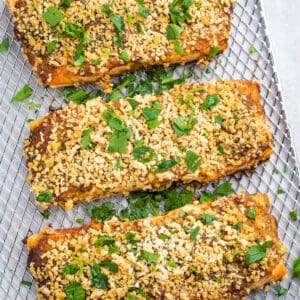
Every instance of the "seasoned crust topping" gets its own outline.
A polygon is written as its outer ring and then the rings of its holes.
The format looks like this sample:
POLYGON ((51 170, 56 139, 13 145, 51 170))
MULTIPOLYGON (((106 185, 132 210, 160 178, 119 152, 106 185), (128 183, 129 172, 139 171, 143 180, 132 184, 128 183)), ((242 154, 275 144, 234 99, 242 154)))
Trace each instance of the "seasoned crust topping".
POLYGON ((259 161, 267 159, 272 152, 272 137, 261 106, 257 84, 244 81, 225 81, 202 84, 188 84, 177 87, 160 95, 137 96, 132 99, 123 99, 118 102, 104 103, 101 98, 88 101, 86 106, 72 104, 41 119, 31 123, 31 136, 25 140, 25 153, 30 174, 27 181, 32 185, 32 190, 36 195, 49 189, 53 194, 52 202, 40 200, 38 203, 46 207, 52 204, 60 204, 69 210, 75 202, 84 201, 119 193, 126 193, 136 190, 156 190, 169 187, 175 181, 190 182, 194 180, 202 183, 206 183, 240 170, 256 166, 259 161), (133 111, 131 103, 139 103, 133 111))
POLYGON ((49 299, 64 299, 69 286, 75 283, 83 288, 87 299, 131 299, 128 294, 143 300, 142 294, 158 299, 242 299, 253 289, 263 288, 267 284, 282 279, 286 272, 283 262, 286 250, 277 238, 276 222, 270 214, 268 198, 264 195, 245 196, 241 194, 210 203, 189 205, 169 213, 165 216, 127 222, 110 221, 103 224, 91 224, 80 228, 56 230, 50 229, 28 239, 30 257, 29 262, 30 269, 37 281, 40 296, 49 299), (272 242, 272 246, 267 249, 263 258, 250 264, 245 263, 250 248, 266 242, 272 242), (246 215, 250 208, 255 206, 255 220, 249 219, 246 215), (106 280, 101 286, 96 279, 101 273, 106 280), (95 264, 101 266, 97 276, 95 264), (240 228, 234 228, 237 223, 243 224, 240 228), (209 222, 203 216, 212 216, 209 222))
POLYGON ((44 84, 57 85, 71 84, 71 79, 60 78, 60 84, 52 76, 70 75, 74 74, 86 77, 96 75, 98 81, 105 74, 114 75, 131 68, 196 60, 203 65, 207 64, 210 51, 215 47, 222 51, 226 49, 228 40, 233 6, 236 0, 202 0, 192 1, 150 0, 138 1, 134 0, 108 1, 101 0, 79 1, 61 1, 57 0, 45 1, 18 0, 11 10, 14 18, 16 35, 24 46, 24 52, 27 57, 44 84), (176 27, 168 33, 168 28, 170 24, 181 27, 176 27), (61 2, 70 2, 69 6, 61 6, 61 2), (50 7, 51 17, 46 15, 50 7), (182 18, 178 19, 178 13, 182 18), (181 4, 185 2, 192 4, 181 4), (81 42, 83 47, 79 46, 81 42))

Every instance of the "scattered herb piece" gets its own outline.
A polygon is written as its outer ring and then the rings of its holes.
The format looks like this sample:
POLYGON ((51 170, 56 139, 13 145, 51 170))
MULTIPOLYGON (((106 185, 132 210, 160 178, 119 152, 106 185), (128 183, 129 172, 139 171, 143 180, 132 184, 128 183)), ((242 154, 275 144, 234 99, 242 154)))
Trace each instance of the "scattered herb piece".
POLYGON ((154 262, 158 260, 160 256, 161 255, 157 253, 153 253, 147 252, 143 250, 141 250, 140 257, 150 263, 154 262))
POLYGON ((21 283, 23 285, 30 287, 32 286, 32 282, 24 280, 22 280, 21 283))
POLYGON ((162 121, 158 121, 158 117, 162 110, 162 107, 160 103, 156 101, 151 105, 153 106, 149 107, 146 107, 142 109, 142 114, 141 114, 145 119, 149 128, 149 129, 153 129, 157 127, 161 122, 162 121))
POLYGON ((190 150, 189 149, 186 153, 185 162, 187 167, 191 172, 195 173, 200 165, 201 164, 201 160, 197 154, 190 150))
POLYGON ((295 259, 293 264, 292 275, 293 278, 296 278, 300 280, 300 257, 299 257, 295 259))
POLYGON ((60 0, 60 6, 64 8, 68 8, 70 5, 74 0, 60 0))
POLYGON ((219 115, 215 115, 214 118, 215 122, 221 126, 223 126, 224 123, 222 119, 219 115))
POLYGON ((197 122, 196 118, 191 114, 190 114, 186 123, 183 117, 175 117, 173 120, 173 124, 172 126, 177 136, 188 135, 189 135, 191 131, 194 127, 197 122))
POLYGON ((278 168, 276 166, 274 169, 274 173, 277 174, 281 173, 280 172, 278 168))
POLYGON ((175 263, 175 262, 167 260, 166 263, 166 264, 168 267, 177 268, 178 266, 179 265, 175 263))
POLYGON ((116 214, 116 211, 114 203, 110 202, 105 202, 99 207, 93 207, 92 204, 88 203, 87 206, 88 211, 89 215, 96 219, 99 222, 103 222, 107 220, 111 220, 116 214))
POLYGON ((115 263, 109 259, 105 259, 101 261, 99 265, 103 267, 107 267, 108 268, 110 272, 114 273, 118 272, 119 269, 117 264, 115 263))
POLYGON ((120 53, 120 57, 123 61, 128 62, 130 61, 130 58, 128 54, 125 50, 122 50, 120 53))
POLYGON ((159 239, 164 240, 162 241, 169 239, 170 237, 168 235, 164 234, 160 234, 159 237, 159 239))
POLYGON ((133 157, 138 161, 144 163, 150 162, 156 155, 153 149, 147 146, 140 146, 142 147, 135 148, 132 153, 133 157))
POLYGON ((176 52, 181 55, 184 55, 184 51, 182 46, 179 40, 174 40, 174 48, 175 52, 176 52))
POLYGON ((210 51, 207 57, 207 61, 208 59, 209 61, 217 55, 220 51, 219 47, 214 46, 210 51))
POLYGON ((91 143, 90 138, 90 133, 96 130, 95 129, 94 127, 89 127, 89 128, 83 131, 82 134, 81 140, 80 143, 83 148, 84 150, 85 148, 85 150, 93 147, 94 145, 95 144, 91 143))
POLYGON ((225 150, 222 144, 219 144, 218 146, 218 150, 221 154, 225 154, 225 150))
POLYGON ((103 274, 99 265, 95 263, 94 263, 91 268, 92 279, 92 283, 93 287, 95 287, 99 289, 107 289, 108 287, 108 279, 107 275, 103 274))
POLYGON ((179 208, 187 204, 191 204, 193 200, 194 196, 192 192, 185 190, 181 192, 167 191, 165 191, 163 195, 164 195, 165 199, 164 208, 166 211, 175 210, 173 209, 179 208))
POLYGON ((85 300, 86 296, 86 294, 85 290, 82 286, 80 282, 72 281, 65 287, 66 300, 85 300))
POLYGON ((49 54, 51 54, 55 49, 58 42, 56 41, 58 40, 52 40, 52 41, 48 43, 46 47, 48 55, 49 54))
POLYGON ((104 246, 107 245, 107 246, 111 245, 115 243, 115 239, 112 237, 106 235, 102 235, 101 237, 100 235, 95 243, 95 247, 99 247, 99 248, 104 246))
POLYGON ((13 97, 11 101, 14 102, 20 102, 25 100, 31 96, 33 92, 33 90, 30 86, 26 84, 22 89, 17 92, 17 94, 13 97))
POLYGON ((290 212, 290 217, 292 220, 293 221, 297 221, 298 216, 298 212, 295 210, 294 210, 290 212))
POLYGON ((232 226, 233 229, 238 230, 243 227, 243 223, 239 222, 236 223, 236 224, 232 226))
POLYGON ((249 49, 250 53, 250 54, 254 54, 258 52, 257 51, 256 49, 252 44, 249 49))
POLYGON ((185 218, 187 215, 187 213, 183 211, 182 210, 179 214, 180 219, 181 218, 185 218))
POLYGON ((64 17, 64 13, 62 13, 59 9, 54 6, 49 6, 46 11, 42 14, 43 19, 53 27, 57 26, 64 17))
POLYGON ((70 275, 76 274, 79 269, 77 264, 70 264, 66 266, 65 266, 62 271, 62 273, 64 276, 68 275, 72 274, 70 275))
POLYGON ((194 228, 190 233, 190 239, 191 241, 195 241, 197 238, 197 236, 200 230, 200 227, 198 226, 194 228))
POLYGON ((179 36, 183 31, 183 29, 177 25, 175 24, 169 24, 167 27, 167 39, 170 40, 177 40, 179 36))
POLYGON ((247 251, 245 261, 247 265, 249 265, 253 263, 261 260, 266 257, 266 250, 272 246, 273 244, 273 242, 272 241, 268 241, 263 244, 259 244, 252 247, 247 251))
POLYGON ((254 221, 256 220, 255 212, 256 208, 255 206, 254 206, 250 208, 247 213, 246 216, 250 219, 254 221))
POLYGON ((78 219, 75 219, 75 222, 80 224, 84 223, 84 219, 80 218, 76 218, 78 219))
POLYGON ((46 190, 42 192, 36 197, 36 200, 39 202, 46 203, 50 203, 53 197, 53 195, 52 191, 48 190, 46 190))
POLYGON ((42 216, 46 219, 49 219, 50 213, 48 209, 46 209, 42 212, 42 216))
POLYGON ((286 192, 282 189, 280 187, 277 191, 277 193, 278 195, 283 194, 286 192))
POLYGON ((207 226, 211 225, 212 221, 219 219, 213 215, 208 215, 210 214, 203 213, 201 216, 201 218, 205 225, 207 226))
POLYGON ((8 50, 9 46, 10 46, 10 42, 8 37, 7 37, 3 38, 3 39, 0 44, 0 53, 2 53, 8 50))
POLYGON ((128 244, 136 245, 137 244, 137 240, 135 239, 136 235, 135 234, 131 232, 127 232, 125 236, 128 244))
POLYGON ((288 289, 289 288, 285 288, 280 285, 277 285, 276 288, 277 295, 278 297, 282 296, 287 293, 288 289))
POLYGON ((216 94, 210 94, 212 95, 208 95, 203 103, 202 102, 201 108, 205 110, 210 109, 214 107, 219 103, 220 103, 220 99, 218 95, 216 94))
POLYGON ((139 102, 132 98, 129 98, 127 99, 129 103, 133 110, 140 104, 139 102))
POLYGON ((176 165, 177 163, 177 161, 173 159, 167 159, 169 160, 164 160, 160 162, 157 166, 155 170, 156 173, 160 173, 165 172, 176 165))

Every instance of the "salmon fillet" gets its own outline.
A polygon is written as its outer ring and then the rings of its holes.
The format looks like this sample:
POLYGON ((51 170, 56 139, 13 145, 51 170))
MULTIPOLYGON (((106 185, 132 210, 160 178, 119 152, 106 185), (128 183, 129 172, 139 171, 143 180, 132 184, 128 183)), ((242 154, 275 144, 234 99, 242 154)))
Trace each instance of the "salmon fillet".
POLYGON ((65 299, 75 286, 85 296, 77 299, 146 299, 179 299, 243 299, 253 290, 261 289, 284 278, 287 273, 284 263, 286 250, 278 238, 276 221, 270 213, 270 203, 267 195, 259 194, 248 196, 242 193, 226 198, 222 198, 214 202, 188 205, 170 212, 166 215, 127 222, 109 221, 102 224, 94 223, 71 229, 43 229, 41 233, 32 236, 27 239, 29 254, 28 265, 36 280, 38 289, 38 297, 45 299, 65 299), (256 260, 252 256, 253 250, 263 246, 265 242, 269 244, 263 251, 263 256, 256 260), (255 207, 254 219, 246 216, 255 207))
POLYGON ((246 81, 228 81, 202 84, 186 84, 165 92, 161 95, 139 96, 105 104, 101 98, 89 100, 85 106, 73 104, 30 123, 31 134, 25 141, 25 154, 29 171, 28 181, 31 185, 31 190, 37 195, 37 203, 45 208, 58 204, 67 209, 71 209, 74 203, 105 197, 118 193, 127 194, 133 191, 166 189, 176 182, 188 183, 194 181, 204 184, 221 178, 238 171, 255 167, 259 162, 268 159, 272 153, 273 139, 261 105, 258 84, 246 81))
POLYGON ((151 0, 138 1, 132 0, 108 1, 102 0, 76 1, 59 1, 23 0, 6 0, 15 25, 15 36, 22 45, 24 56, 32 66, 41 83, 51 87, 78 85, 82 83, 99 82, 105 89, 109 90, 109 77, 121 74, 125 72, 156 65, 184 64, 191 61, 196 61, 203 66, 207 65, 217 53, 224 51, 227 47, 233 8, 236 0, 224 0, 220 1, 212 0, 181 1, 151 0))

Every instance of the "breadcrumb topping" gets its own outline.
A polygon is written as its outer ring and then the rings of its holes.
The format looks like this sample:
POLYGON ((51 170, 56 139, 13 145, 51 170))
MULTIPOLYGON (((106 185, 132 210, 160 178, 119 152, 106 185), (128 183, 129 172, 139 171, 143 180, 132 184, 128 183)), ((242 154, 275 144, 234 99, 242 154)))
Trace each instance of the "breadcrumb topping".
MULTIPOLYGON (((247 196, 241 194, 210 203, 189 205, 163 216, 128 222, 109 221, 103 224, 93 224, 77 229, 55 231, 51 229, 44 231, 44 236, 31 251, 30 269, 37 281, 40 297, 50 299, 63 299, 66 295, 66 287, 74 281, 81 285, 86 294, 86 299, 131 299, 128 294, 143 300, 142 294, 158 299, 243 299, 252 289, 261 288, 272 281, 271 272, 282 262, 286 252, 285 248, 278 240, 275 222, 262 199, 263 195, 247 196), (268 248, 264 258, 249 265, 245 263, 247 252, 252 246, 272 240, 272 247, 268 248), (92 270, 94 264, 102 265, 101 274, 106 276, 107 284, 98 289, 92 270), (256 221, 251 220, 245 215, 251 205, 256 205, 256 221), (67 267, 76 264, 78 270, 70 274, 64 273, 67 267), (113 270, 103 266, 104 259, 117 265, 113 270), (203 214, 215 217, 208 223, 204 221, 203 214), (233 229, 237 221, 244 225, 240 229, 233 229), (101 238, 106 237, 107 242, 98 243, 101 238)), ((29 243, 35 243, 35 236, 29 238, 29 243)))
POLYGON ((117 102, 106 103, 100 98, 89 100, 85 106, 72 104, 30 124, 33 128, 30 137, 25 140, 25 154, 30 174, 27 181, 32 185, 32 190, 36 195, 49 189, 53 194, 52 201, 41 201, 37 203, 45 207, 59 203, 69 210, 75 202, 110 196, 115 193, 126 193, 137 190, 157 190, 168 187, 174 182, 181 181, 187 183, 193 181, 205 183, 218 179, 239 170, 255 166, 261 160, 269 157, 273 143, 271 134, 260 104, 257 84, 244 81, 226 81, 201 84, 187 84, 176 87, 159 95, 134 96, 134 100, 139 104, 133 110, 128 99, 123 99, 117 102), (116 124, 108 123, 105 116, 110 111, 114 111, 116 124), (211 99, 220 101, 209 108, 204 107, 211 99), (157 119, 149 120, 150 112, 159 112, 157 119), (152 149, 145 152, 148 156, 136 156, 143 150, 140 148, 152 149), (112 127, 122 123, 125 128, 119 131, 112 127), (187 160, 190 152, 194 153, 189 162, 194 164, 192 169, 187 160), (122 143, 124 151, 115 152, 122 143), (149 124, 157 127, 150 129, 149 124), (179 117, 183 124, 177 122, 179 117))
MULTIPOLYGON (((226 49, 233 9, 236 0, 202 0, 192 1, 187 12, 190 17, 179 24, 182 30, 175 42, 168 34, 167 29, 169 24, 174 23, 171 18, 172 12, 169 6, 177 1, 165 0, 150 0, 138 1, 134 0, 108 1, 101 0, 79 1, 64 1, 70 2, 70 6, 61 6, 59 0, 43 1, 37 0, 33 2, 28 0, 19 0, 12 11, 15 23, 16 33, 24 47, 25 54, 35 69, 43 79, 43 84, 51 83, 55 70, 64 67, 69 73, 84 76, 90 76, 94 74, 106 74, 116 67, 125 67, 129 63, 137 64, 141 66, 150 66, 156 64, 163 64, 174 63, 182 57, 198 54, 193 59, 204 65, 208 64, 207 57, 213 47, 218 47, 220 51, 226 49), (84 65, 82 59, 78 60, 78 46, 80 42, 80 34, 71 35, 64 29, 72 24, 83 30, 88 38, 84 41, 84 46, 80 51, 84 58, 84 65), (53 7, 64 15, 57 25, 51 26, 44 16, 48 9, 53 7), (105 5, 111 10, 105 13, 105 5), (182 48, 183 53, 176 48, 182 48), (175 46, 177 41, 180 46, 175 46), (143 9, 141 13, 141 4, 143 9)), ((185 7, 178 0, 175 9, 182 15, 181 7, 185 7)))

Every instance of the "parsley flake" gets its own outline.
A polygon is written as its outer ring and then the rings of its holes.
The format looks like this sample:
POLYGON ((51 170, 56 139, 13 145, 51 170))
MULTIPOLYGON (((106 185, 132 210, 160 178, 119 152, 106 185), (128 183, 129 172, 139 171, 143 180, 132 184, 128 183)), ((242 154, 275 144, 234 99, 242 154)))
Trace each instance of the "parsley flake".
POLYGON ((83 131, 82 134, 81 140, 80 143, 83 148, 84 149, 88 149, 94 146, 94 145, 95 144, 91 143, 90 138, 90 133, 96 130, 95 129, 94 127, 89 127, 89 128, 83 131))
POLYGON ((10 46, 10 42, 8 37, 6 37, 1 41, 0 46, 0 53, 2 53, 8 50, 9 46, 10 46))
POLYGON ((86 292, 84 288, 82 286, 80 282, 75 281, 71 281, 65 288, 66 299, 69 300, 85 300, 86 296, 86 292))
POLYGON ((38 202, 47 203, 51 202, 52 198, 53 198, 53 194, 51 190, 46 190, 42 192, 36 197, 36 199, 38 202))
POLYGON ((155 170, 156 173, 160 173, 165 172, 176 165, 177 163, 177 161, 173 159, 167 159, 169 160, 164 160, 160 162, 157 166, 155 170))
POLYGON ((272 246, 273 244, 273 242, 272 241, 268 241, 263 244, 259 244, 252 247, 247 251, 245 261, 247 265, 249 265, 253 263, 261 260, 266 257, 266 250, 272 246))
POLYGON ((293 264, 292 275, 293 278, 296 278, 300 280, 300 257, 299 257, 295 259, 293 264))
POLYGON ((100 266, 98 264, 94 263, 91 268, 92 279, 92 283, 93 287, 95 287, 99 289, 107 289, 108 287, 108 279, 107 275, 102 273, 101 270, 100 266))
POLYGON ((198 155, 194 152, 190 150, 189 149, 186 153, 185 162, 187 167, 191 172, 195 173, 200 165, 201 164, 201 160, 198 155))
POLYGON ((156 155, 153 149, 147 146, 140 146, 142 147, 135 148, 132 153, 133 157, 138 161, 144 163, 150 162, 156 155))
POLYGON ((290 212, 290 217, 292 220, 293 221, 297 221, 298 217, 298 212, 295 210, 294 210, 290 212))
POLYGON ((190 114, 186 123, 183 117, 180 116, 173 119, 173 124, 172 126, 177 136, 188 135, 189 135, 191 131, 194 127, 197 122, 197 120, 194 116, 190 114))
POLYGON ((194 228, 190 233, 190 239, 191 241, 195 241, 197 238, 197 236, 200 230, 200 227, 198 226, 194 228))
POLYGON ((140 254, 140 257, 150 263, 154 262, 158 260, 160 256, 160 254, 156 253, 152 253, 144 251, 143 249, 140 254))
POLYGON ((220 51, 219 47, 214 46, 210 51, 207 57, 207 61, 208 59, 209 61, 217 55, 220 51))
POLYGON ((30 97, 33 93, 33 89, 28 85, 27 84, 20 90, 19 91, 11 100, 11 102, 20 102, 25 100, 30 97))
POLYGON ((212 215, 208 215, 210 214, 203 213, 201 216, 201 218, 205 225, 207 226, 211 225, 212 221, 217 220, 218 218, 212 215))
POLYGON ((59 9, 54 6, 49 6, 46 11, 42 14, 43 19, 53 27, 57 26, 64 17, 64 13, 62 13, 59 9))
POLYGON ((115 243, 115 239, 112 237, 105 235, 101 235, 103 236, 99 236, 95 243, 95 247, 99 248, 104 246, 107 245, 107 246, 111 245, 115 243))
POLYGON ((248 218, 254 221, 256 220, 255 212, 256 208, 255 206, 253 207, 251 207, 248 211, 246 215, 248 218))
POLYGON ((216 94, 210 94, 212 95, 207 95, 207 96, 204 102, 202 103, 201 108, 205 110, 210 109, 214 107, 219 103, 220 103, 220 99, 218 95, 216 94))

